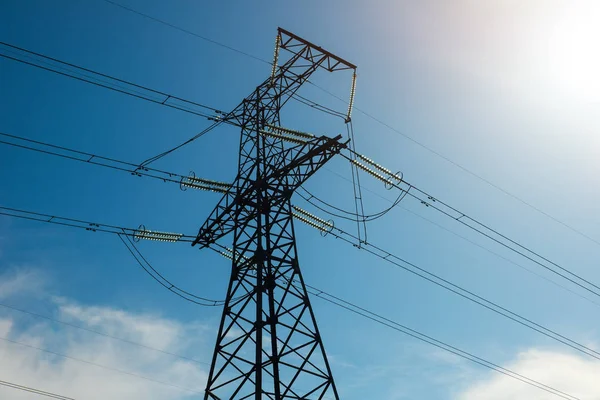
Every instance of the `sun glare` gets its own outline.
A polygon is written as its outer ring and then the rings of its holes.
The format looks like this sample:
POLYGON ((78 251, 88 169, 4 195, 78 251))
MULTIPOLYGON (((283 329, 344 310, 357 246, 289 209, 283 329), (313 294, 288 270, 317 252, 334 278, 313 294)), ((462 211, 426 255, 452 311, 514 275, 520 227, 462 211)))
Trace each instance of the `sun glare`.
POLYGON ((559 14, 550 19, 542 31, 543 37, 539 38, 544 45, 539 46, 541 63, 539 72, 549 81, 550 86, 567 95, 572 96, 584 101, 600 101, 600 23, 600 2, 591 1, 589 2, 573 2, 568 6, 562 9, 559 14))

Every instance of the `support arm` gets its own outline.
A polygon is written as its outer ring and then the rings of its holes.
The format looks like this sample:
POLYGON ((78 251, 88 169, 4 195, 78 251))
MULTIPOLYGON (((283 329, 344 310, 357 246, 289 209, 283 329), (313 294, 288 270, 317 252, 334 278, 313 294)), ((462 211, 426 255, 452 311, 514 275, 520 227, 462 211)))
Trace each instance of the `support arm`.
POLYGON ((198 244, 203 248, 232 232, 236 224, 245 222, 238 220, 241 208, 246 206, 257 207, 271 207, 277 203, 290 198, 294 191, 301 185, 332 157, 340 152, 347 145, 340 142, 341 134, 334 138, 323 136, 288 148, 282 151, 281 156, 284 165, 265 171, 262 179, 254 183, 236 178, 232 186, 219 202, 200 229, 197 236, 191 246, 198 244), (269 204, 259 205, 253 203, 252 192, 256 189, 256 185, 266 186, 272 193, 269 204))

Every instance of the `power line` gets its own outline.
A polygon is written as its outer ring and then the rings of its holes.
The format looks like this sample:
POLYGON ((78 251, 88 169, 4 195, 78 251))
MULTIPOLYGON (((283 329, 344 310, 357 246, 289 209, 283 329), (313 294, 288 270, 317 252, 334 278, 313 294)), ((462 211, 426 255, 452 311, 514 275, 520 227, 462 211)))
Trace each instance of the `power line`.
POLYGON ((578 398, 540 382, 508 369, 441 341, 387 318, 333 295, 307 284, 310 293, 319 298, 337 306, 382 325, 426 343, 479 365, 487 368, 557 396, 567 399, 578 399, 578 398))
MULTIPOLYGON (((49 222, 51 221, 47 221, 45 222, 49 222)), ((42 351, 44 351, 43 348, 42 351)), ((40 350, 39 348, 38 350, 40 350)), ((81 361, 80 359, 79 361, 81 361)), ((168 153, 167 152, 167 154, 168 154, 168 153)), ((424 193, 424 192, 423 191, 423 193, 424 193)), ((359 238, 359 240, 360 240, 360 239, 359 238)))
POLYGON ((347 115, 343 113, 328 107, 322 105, 307 98, 302 96, 297 93, 292 94, 292 99, 311 108, 315 109, 319 111, 330 115, 336 117, 340 118, 345 121, 347 116, 347 115))
MULTIPOLYGON (((484 224, 446 204, 438 201, 437 204, 441 204, 445 209, 443 209, 428 200, 418 197, 413 193, 409 194, 427 206, 431 207, 456 220, 463 225, 481 234, 550 271, 599 297, 600 293, 595 290, 600 289, 597 285, 533 251, 484 224), (573 279, 568 277, 536 259, 533 257, 537 257, 542 260, 549 263, 577 279, 573 279), (468 224, 465 219, 471 221, 480 227, 479 228, 468 224), (529 255, 511 246, 514 245, 520 248, 531 255, 529 255), (585 284, 592 286, 597 289, 590 289, 585 284), (507 240, 509 243, 502 241, 507 240)), ((153 158, 146 160, 146 162, 151 162, 169 153, 201 136, 216 127, 219 123, 223 122, 235 125, 234 121, 224 120, 219 120, 203 131, 189 140, 178 146, 153 158)), ((41 56, 57 62, 62 63, 62 61, 1 42, 0 44, 18 49, 22 51, 41 56)), ((120 82, 126 82, 91 70, 82 68, 82 69, 120 82)), ((436 199, 412 185, 409 185, 427 197, 436 200, 436 199)), ((193 104, 198 104, 178 98, 176 99, 193 104)), ((72 64, 65 63, 64 64, 78 68, 81 68, 72 64)), ((166 96, 171 96, 157 91, 153 91, 166 96)), ((142 87, 128 82, 127 82, 136 87, 142 87)), ((135 96, 148 100, 146 97, 135 96)), ((219 110, 213 109, 217 112, 221 113, 219 110)), ((112 87, 102 86, 110 89, 112 87)), ((65 75, 72 77, 79 78, 69 75, 65 75)), ((152 91, 154 90, 143 87, 152 91)), ((85 81, 92 83, 92 81, 85 81)), ((124 93, 128 93, 118 90, 124 93)))
MULTIPOLYGON (((380 324, 418 339, 461 357, 498 372, 561 397, 571 399, 576 399, 576 397, 570 395, 514 372, 443 342, 400 324, 326 292, 313 286, 308 285, 306 286, 312 290, 312 294, 347 310, 362 316, 380 324)), ((199 363, 203 363, 202 362, 157 349, 127 340, 125 340, 93 330, 53 319, 39 314, 26 311, 2 304, 1 306, 37 317, 46 319, 72 327, 112 338, 118 340, 144 347, 199 363)), ((349 241, 341 235, 352 236, 335 227, 338 234, 333 234, 338 238, 349 241)), ((22 343, 16 342, 0 337, 0 339, 23 345, 22 343)), ((214 252, 222 253, 214 248, 210 247, 214 252)), ((41 351, 46 351, 48 350, 33 347, 41 351)), ((368 249, 361 247, 371 253, 376 254, 368 249)), ((89 362, 82 360, 76 359, 76 361, 89 362)), ((386 257, 386 261, 393 262, 386 257)), ((101 367, 110 369, 110 367, 99 366, 101 367)), ((25 345, 27 348, 32 346, 25 345)), ((123 372, 118 369, 117 372, 123 372)), ((142 377, 135 374, 134 376, 142 377)), ((572 347, 580 351, 582 350, 572 347)), ((373 246, 369 244, 366 246, 373 246)))
MULTIPOLYGON (((490 301, 425 270, 370 243, 364 243, 359 247, 414 274, 471 301, 543 334, 571 347, 580 346, 581 348, 573 347, 578 350, 597 358, 588 351, 600 355, 600 354, 591 349, 561 335, 490 301)), ((96 224, 84 221, 51 216, 47 214, 32 213, 23 210, 9 209, 5 207, 0 207, 0 214, 4 214, 23 218, 32 219, 42 222, 57 223, 65 225, 117 234, 128 231, 128 236, 135 236, 135 230, 127 228, 96 224), (9 211, 13 211, 27 214, 23 216, 10 214, 9 211), (71 224, 73 220, 77 224, 71 224)), ((356 246, 356 242, 360 243, 359 238, 336 227, 334 235, 356 246)), ((192 242, 193 235, 183 235, 181 241, 192 242)))
MULTIPOLYGON (((4 215, 17 218, 52 224, 72 227, 92 232, 100 232, 124 235, 130 237, 135 237, 138 233, 138 229, 129 228, 112 225, 102 224, 93 222, 47 214, 39 213, 31 211, 0 206, 0 215, 4 215)), ((192 243, 195 236, 190 235, 183 235, 176 241, 192 243)))
MULTIPOLYGON (((547 392, 566 399, 579 399, 576 397, 520 374, 453 346, 429 336, 369 310, 315 287, 307 284, 306 286, 311 294, 342 308, 375 322, 422 341, 458 356, 502 374, 547 392)), ((221 251, 212 247, 208 247, 219 254, 223 254, 221 251)), ((213 245, 224 249, 224 247, 217 244, 213 245)))
POLYGON ((157 169, 146 167, 141 167, 137 164, 98 155, 48 143, 10 134, 0 131, 0 135, 13 141, 0 140, 0 144, 23 149, 67 159, 104 167, 129 173, 129 174, 139 176, 144 176, 157 179, 166 182, 180 183, 186 176, 157 169))
MULTIPOLYGON (((398 256, 371 243, 364 243, 360 246, 356 245, 358 237, 347 232, 337 227, 333 227, 330 234, 356 247, 380 258, 406 271, 474 303, 508 319, 578 351, 596 359, 600 360, 600 352, 567 337, 534 321, 508 309, 477 294, 424 269, 398 256)), ((30 218, 40 222, 50 222, 46 220, 30 218)), ((107 233, 119 234, 119 231, 107 231, 107 233)), ((44 215, 46 214, 31 213, 35 215, 44 215)), ((0 207, 0 209, 7 209, 4 207, 0 207)), ((61 225, 73 226, 67 224, 61 225)), ((108 226, 104 225, 97 224, 101 226, 108 226)))
MULTIPOLYGON (((508 249, 521 256, 593 294, 600 297, 600 286, 562 266, 515 240, 514 240, 465 213, 458 210, 403 179, 401 183, 389 182, 390 185, 402 191, 406 191, 408 195, 412 197, 423 205, 433 209, 453 219, 464 226, 482 235, 508 249), (557 267, 559 271, 551 266, 557 267)), ((342 156, 352 162, 352 158, 342 154, 342 156)))
MULTIPOLYGON (((411 136, 385 122, 366 111, 354 106, 353 108, 372 120, 401 136, 434 155, 449 163, 470 175, 505 194, 531 209, 541 214, 575 233, 600 246, 600 241, 599 241, 537 207, 473 171, 421 142, 415 139, 411 136)), ((103 0, 106 2, 149 19, 216 45, 230 50, 237 53, 267 64, 271 64, 269 61, 240 50, 234 47, 230 46, 188 30, 181 28, 176 25, 151 16, 109 0, 103 0)), ((308 80, 308 83, 345 104, 349 102, 342 98, 312 82, 308 80)), ((313 108, 318 108, 318 103, 314 103, 313 108)), ((336 111, 329 109, 335 115, 336 111)))
MULTIPOLYGON (((460 223, 500 244, 505 247, 550 271, 594 294, 600 297, 600 293, 581 284, 548 266, 519 251, 495 238, 491 237, 491 234, 496 235, 514 245, 527 252, 556 267, 571 276, 599 290, 600 286, 592 282, 551 260, 541 255, 537 252, 515 240, 512 239, 483 223, 470 216, 443 202, 411 184, 410 186, 423 195, 432 200, 432 202, 425 201, 425 206, 433 208, 451 217, 450 213, 445 212, 432 203, 440 204, 452 211, 462 214, 462 217, 454 218, 460 223), (464 221, 466 220, 471 221, 482 229, 476 228, 464 221), (480 229, 486 230, 492 233, 486 233, 480 229)), ((414 191, 408 194, 423 202, 423 199, 416 196, 414 191)))
MULTIPOLYGON (((44 154, 104 167, 126 172, 132 175, 150 177, 166 182, 177 183, 181 184, 182 180, 189 178, 188 176, 162 170, 146 167, 141 167, 137 164, 65 147, 56 145, 2 132, 0 134, 12 141, 0 140, 0 144, 44 154)), ((306 189, 302 188, 303 191, 307 193, 308 197, 301 195, 302 198, 321 210, 337 217, 347 219, 356 222, 357 215, 343 210, 325 202, 315 196, 306 189), (350 214, 353 218, 343 215, 331 213, 325 209, 320 207, 312 202, 313 199, 329 207, 337 210, 343 213, 350 214)), ((372 221, 380 217, 391 210, 395 205, 384 210, 370 214, 365 216, 364 221, 372 221)), ((393 204, 397 204, 400 200, 406 196, 406 193, 401 193, 393 204)), ((343 179, 347 178, 339 175, 343 179)))
POLYGON ((6 381, 0 380, 0 385, 23 391, 24 391, 42 396, 48 397, 60 400, 75 400, 73 398, 37 389, 27 386, 21 385, 6 381))
MULTIPOLYGON (((542 210, 538 207, 505 189, 480 175, 458 163, 440 153, 425 145, 415 139, 366 112, 356 107, 354 108, 376 122, 404 137, 433 154, 439 157, 463 171, 483 182, 524 205, 537 212, 568 229, 574 233, 600 246, 600 241, 595 239, 561 220, 542 210)), ((342 98, 341 100, 345 102, 342 98)))
MULTIPOLYGON (((169 178, 165 178, 169 176, 183 177, 183 175, 174 174, 169 172, 159 170, 149 169, 146 171, 139 171, 139 174, 156 178, 168 182, 177 182, 176 180, 169 178), (158 177, 151 174, 155 172, 163 175, 158 177)), ((94 157, 99 160, 109 160, 117 165, 135 166, 135 164, 125 162, 105 157, 94 155, 87 153, 81 152, 77 150, 69 149, 64 147, 60 147, 61 150, 69 152, 75 154, 79 154, 85 157, 94 157)), ((405 196, 410 193, 409 192, 413 186, 409 184, 409 188, 405 190, 401 191, 400 195, 396 201, 395 204, 405 196)), ((113 231, 112 233, 120 233, 119 231, 123 227, 115 227, 110 227, 113 231)), ((182 241, 191 241, 192 236, 190 235, 182 237, 182 241)), ((46 146, 58 147, 56 146, 41 142, 34 142, 46 146)), ((434 203, 431 196, 428 196, 427 201, 434 203)), ((69 157, 64 157, 70 159, 75 159, 78 161, 83 161, 85 160, 69 157)), ((90 162, 102 166, 106 166, 101 163, 97 162, 90 162)), ((300 196, 309 201, 312 199, 308 198, 308 199, 300 193, 300 196)), ((53 216, 47 215, 41 215, 45 218, 49 218, 53 216)), ((85 228, 87 229, 91 226, 86 224, 85 228)), ((134 234, 134 232, 129 231, 130 236, 134 234)), ((47 151, 44 151, 46 154, 52 154, 47 151)), ((59 221, 53 218, 54 223, 59 221)), ((570 290, 560 285, 558 285, 567 290, 570 290)), ((127 169, 122 169, 128 172, 131 172, 127 169)), ((9 135, 12 137, 16 137, 15 135, 9 135)), ((385 212, 389 211, 389 209, 383 211, 385 212)), ((87 223, 84 221, 77 221, 80 222, 87 223)), ((417 197, 420 202, 421 198, 417 197)), ((438 209, 435 205, 434 209, 438 209)), ((94 227, 97 229, 102 227, 94 227)), ((420 189, 415 188, 416 191, 420 189)), ((66 221, 70 223, 70 220, 66 221)), ((29 140, 28 138, 24 140, 29 140)), ((56 155, 55 153, 51 155, 56 155)), ((19 209, 15 211, 20 211, 19 209)), ((313 196, 315 199, 317 198, 313 196)), ((322 200, 319 201, 323 202, 322 200)))
MULTIPOLYGON (((353 303, 336 296, 316 287, 306 284, 306 286, 311 294, 319 298, 358 315, 429 344, 455 355, 502 374, 557 396, 567 399, 580 399, 571 395, 535 380, 477 356, 463 350, 394 321, 379 314, 375 313, 353 303)), ((213 251, 219 252, 219 250, 209 247, 213 251)))
MULTIPOLYGON (((402 200, 406 197, 407 192, 403 191, 397 196, 395 200, 391 201, 392 205, 380 211, 362 216, 354 212, 349 212, 331 204, 323 200, 306 189, 302 188, 306 195, 299 193, 297 194, 305 201, 321 211, 331 216, 354 222, 370 222, 378 219, 384 216, 394 208, 399 205, 402 200), (324 207, 336 210, 339 212, 333 212, 324 207), (315 203, 317 202, 321 204, 321 205, 315 203)), ((363 185, 361 188, 366 190, 363 185)))
MULTIPOLYGON (((87 230, 87 231, 117 234, 128 250, 147 274, 148 274, 162 286, 171 292, 187 301, 191 302, 198 305, 211 307, 223 305, 225 301, 211 299, 199 296, 183 289, 170 281, 150 264, 139 252, 131 239, 140 236, 139 230, 135 229, 115 226, 46 214, 0 206, 0 215, 4 215, 19 218, 41 222, 66 226, 87 230)), ((182 235, 177 241, 186 242, 192 242, 195 237, 190 235, 182 235)))
MULTIPOLYGON (((61 72, 50 67, 44 66, 17 58, 1 54, 0 56, 9 59, 82 81, 155 103, 211 119, 216 117, 190 109, 180 104, 172 104, 168 102, 172 99, 188 105, 209 109, 218 114, 223 114, 220 110, 152 89, 85 68, 50 57, 16 46, 1 41, 0 44, 14 49, 87 72, 137 88, 143 89, 163 97, 159 99, 155 99, 126 88, 114 86, 109 83, 95 81, 85 76, 77 76, 71 73, 61 72)), ((600 246, 600 242, 568 224, 556 218, 488 180, 428 147, 379 119, 356 107, 355 109, 387 128, 403 136, 429 151, 500 191, 576 233, 600 246)), ((314 86, 343 102, 347 104, 345 100, 334 94, 309 81, 314 86)), ((235 125, 232 120, 222 120, 222 122, 235 125)), ((317 102, 309 106, 319 109, 317 102)), ((231 48, 232 50, 245 55, 244 52, 231 48)), ((116 3, 104 0, 115 5, 121 6, 116 3)), ((217 45, 218 42, 207 39, 217 45)), ((211 126, 206 129, 210 130, 215 127, 211 126)), ((200 132, 200 136, 207 132, 200 132)), ((128 10, 138 13, 133 9, 128 10)), ((226 49, 230 46, 223 45, 226 49)), ((151 19, 155 18, 146 16, 151 19)))
POLYGON ((145 166, 196 140, 223 123, 234 124, 235 122, 223 120, 223 113, 218 109, 185 99, 117 78, 86 68, 16 46, 0 41, 0 45, 11 48, 8 52, 14 55, 0 54, 1 57, 35 67, 51 72, 118 92, 124 94, 200 116, 216 121, 205 129, 184 142, 166 151, 145 160, 140 166, 145 166), (198 108, 213 111, 216 115, 211 115, 199 110, 198 108), (157 100, 156 96, 160 96, 157 100))
POLYGON ((49 222, 49 221, 48 220, 48 222, 49 222))
POLYGON ((260 62, 271 65, 271 62, 264 59, 222 43, 211 39, 207 37, 198 34, 189 30, 182 28, 170 23, 160 19, 138 11, 113 1, 109 0, 103 0, 105 2, 115 6, 133 13, 161 24, 182 32, 218 46, 229 50, 253 59, 260 62))
MULTIPOLYGON (((430 195, 417 187, 405 181, 402 176, 401 183, 407 186, 407 188, 401 187, 397 184, 390 184, 400 190, 400 194, 391 207, 378 214, 382 215, 388 212, 399 203, 404 196, 409 195, 427 207, 430 207, 453 219, 467 227, 537 264, 559 276, 600 297, 600 293, 580 283, 583 282, 595 288, 600 289, 600 287, 590 281, 552 261, 529 248, 503 234, 483 223, 430 195), (559 272, 539 261, 533 258, 533 256, 547 262, 579 280, 579 282, 559 272), (412 188, 423 196, 420 196, 410 192, 412 188), (514 245, 530 254, 529 255, 511 246, 514 245), (471 221, 479 227, 479 228, 468 223, 465 221, 471 221), (508 243, 501 240, 505 239, 508 243)), ((357 212, 350 212, 342 210, 322 200, 305 190, 309 194, 308 198, 300 194, 303 199, 322 211, 334 216, 354 221, 360 221, 369 220, 369 218, 361 215, 357 212), (352 218, 329 211, 314 203, 312 199, 327 206, 352 216, 352 218)), ((360 234, 358 238, 359 243, 367 241, 361 240, 360 234)), ((576 293, 561 285, 558 285, 571 292, 576 293)), ((578 295, 588 300, 587 298, 575 293, 578 295)), ((357 154, 355 151, 350 152, 357 154)), ((534 275, 541 277, 539 274, 534 275)))
POLYGON ((172 148, 153 157, 147 159, 140 164, 141 167, 144 167, 171 153, 192 142, 203 136, 211 131, 220 125, 225 121, 220 120, 215 122, 200 132, 189 139, 178 145, 172 148))
POLYGON ((185 300, 198 305, 211 307, 224 305, 224 300, 217 300, 200 297, 182 289, 168 280, 150 264, 137 248, 131 239, 126 235, 117 234, 119 238, 133 257, 143 270, 162 286, 166 289, 185 300))
POLYGON ((185 191, 188 186, 198 189, 213 191, 215 184, 224 190, 222 182, 213 181, 196 177, 191 171, 189 175, 184 175, 140 165, 130 162, 102 156, 95 154, 52 144, 2 132, 0 132, 0 136, 8 140, 0 140, 0 144, 12 147, 44 154, 79 162, 108 168, 128 173, 128 174, 140 177, 145 176, 166 182, 179 184, 181 189, 185 191), (201 184, 192 184, 197 181, 203 182, 201 184))
MULTIPOLYGON (((600 303, 599 303, 561 284, 502 255, 452 230, 412 210, 397 203, 397 200, 391 200, 372 190, 366 187, 363 187, 364 190, 392 204, 389 209, 383 210, 386 212, 394 208, 398 207, 411 214, 475 246, 499 258, 520 268, 529 273, 554 285, 557 287, 593 304, 600 308, 600 303)), ((346 214, 354 215, 354 213, 339 208, 315 196, 305 189, 305 192, 309 195, 308 199, 304 196, 300 195, 303 199, 320 210, 328 214, 333 215, 330 211, 318 206, 312 201, 313 199, 323 204, 328 207, 336 209, 346 214)), ((350 179, 328 168, 323 168, 340 178, 352 183, 350 179)), ((349 217, 339 216, 341 218, 347 218, 349 217)), ((406 194, 401 192, 401 196, 406 194)))
MULTIPOLYGON (((600 246, 600 241, 599 241, 557 218, 539 208, 480 175, 458 163, 446 156, 422 143, 405 133, 367 112, 355 106, 354 109, 381 125, 402 136, 420 147, 444 160, 465 172, 517 201, 577 234, 578 235, 600 246)), ((345 104, 349 104, 346 100, 323 88, 309 81, 308 83, 345 104)))
MULTIPOLYGON (((165 288, 185 300, 200 306, 208 306, 212 307, 217 306, 223 306, 226 302, 223 300, 216 300, 198 296, 185 290, 174 284, 164 277, 157 269, 152 266, 135 245, 129 236, 118 234, 119 238, 136 261, 144 271, 165 288)), ((231 300, 232 303, 243 300, 246 296, 240 296, 231 300)))
MULTIPOLYGON (((407 195, 411 188, 419 189, 407 183, 401 180, 408 185, 408 189, 400 188, 400 193, 396 200, 390 200, 367 188, 363 187, 363 189, 392 204, 390 207, 380 212, 384 214, 390 211, 397 206, 421 219, 466 241, 471 244, 480 248, 495 256, 520 268, 568 292, 599 307, 599 303, 555 281, 532 270, 479 244, 405 207, 399 206, 399 202, 407 195)), ((304 189, 308 196, 298 195, 316 208, 330 215, 341 218, 353 221, 360 217, 356 213, 341 209, 323 200, 304 189), (326 208, 337 210, 346 215, 341 215, 326 208), (326 207, 319 206, 315 201, 325 206, 326 207)), ((470 228, 496 242, 501 244, 505 247, 507 245, 468 225, 465 225, 470 228)), ((352 181, 346 177, 328 168, 324 168, 334 175, 351 183, 352 181)), ((433 208, 449 217, 448 214, 440 210, 434 206, 433 208)), ((524 255, 524 257, 540 265, 539 263, 524 255)), ((510 249, 523 257, 523 254, 510 248, 510 249)), ((424 203, 421 198, 416 198, 423 205, 424 203)), ((434 198, 428 195, 428 201, 434 198)), ((374 214, 377 215, 374 219, 379 218, 378 214, 374 214)), ((457 218, 451 216, 454 221, 457 218)), ((431 205, 427 203, 427 208, 431 205)), ((367 215, 367 220, 371 220, 367 215)), ((557 275, 564 277, 562 274, 557 275)))
POLYGON ((213 118, 215 114, 207 114, 204 110, 208 110, 218 114, 223 114, 220 110, 200 103, 184 99, 180 97, 160 91, 122 79, 71 63, 17 46, 0 41, 0 45, 6 47, 2 50, 12 55, 0 54, 1 57, 50 72, 104 88, 161 105, 207 118, 213 118))
POLYGON ((358 237, 347 232, 337 227, 333 227, 332 231, 329 234, 350 244, 373 255, 431 283, 447 290, 452 293, 472 302, 508 319, 578 351, 600 361, 600 352, 571 339, 502 306, 483 297, 425 269, 371 243, 362 243, 359 247, 358 242, 358 237))
MULTIPOLYGON (((165 182, 181 184, 187 176, 166 171, 147 167, 140 167, 136 164, 73 149, 0 132, 0 136, 4 136, 14 142, 0 140, 0 144, 37 152, 44 154, 95 165, 126 172, 132 175, 149 177, 165 182)), ((432 224, 437 226, 490 253, 527 271, 532 274, 598 306, 599 304, 577 292, 546 277, 487 248, 414 212, 402 206, 405 210, 432 224)), ((319 198, 303 187, 302 189, 307 195, 298 192, 300 197, 316 208, 330 215, 347 220, 356 221, 359 216, 354 212, 350 212, 339 208, 319 198), (326 207, 340 212, 338 213, 330 211, 326 207)), ((365 216, 365 221, 372 221, 386 214, 399 204, 410 191, 410 186, 406 191, 402 190, 394 201, 387 199, 367 188, 362 188, 392 203, 390 207, 378 212, 365 216)), ((342 179, 351 182, 348 178, 325 167, 325 169, 342 179)))
POLYGON ((134 373, 111 367, 86 360, 70 356, 32 345, 0 336, 0 340, 19 346, 38 351, 54 355, 66 359, 93 366, 117 373, 134 377, 177 389, 182 391, 199 394, 202 394, 203 392, 191 389, 170 383, 158 380, 134 373))
MULTIPOLYGON (((559 391, 534 380, 481 358, 470 353, 438 340, 378 314, 329 293, 323 290, 307 284, 311 294, 323 300, 331 303, 346 310, 422 341, 470 361, 528 384, 549 392, 558 395, 559 391)), ((189 361, 201 364, 210 365, 209 363, 200 361, 152 347, 136 342, 106 334, 102 332, 59 320, 43 315, 0 303, 0 306, 39 318, 44 319, 67 326, 85 331, 133 345, 148 349, 189 361)), ((44 395, 63 400, 75 400, 71 398, 52 394, 44 391, 44 395)), ((6 386, 14 385, 0 380, 0 384, 7 384, 6 386)), ((31 389, 37 394, 42 394, 36 389, 31 389)), ((567 395, 563 391, 559 393, 567 395)), ((218 250, 211 248, 214 251, 218 252, 218 250)), ((575 397, 566 395, 574 399, 575 397)))
MULTIPOLYGON (((534 380, 481 358, 470 353, 438 340, 364 308, 333 295, 323 290, 310 285, 307 285, 313 295, 353 313, 422 341, 475 363, 548 392, 565 398, 576 399, 576 397, 572 396, 534 380), (562 394, 569 397, 560 396, 562 394)), ((81 330, 107 337, 140 347, 149 349, 197 363, 209 365, 208 363, 182 356, 125 339, 120 338, 87 328, 62 321, 46 316, 3 304, 1 306, 23 313, 81 330)), ((0 385, 3 385, 62 400, 75 400, 71 398, 3 381, 0 381, 0 385)))

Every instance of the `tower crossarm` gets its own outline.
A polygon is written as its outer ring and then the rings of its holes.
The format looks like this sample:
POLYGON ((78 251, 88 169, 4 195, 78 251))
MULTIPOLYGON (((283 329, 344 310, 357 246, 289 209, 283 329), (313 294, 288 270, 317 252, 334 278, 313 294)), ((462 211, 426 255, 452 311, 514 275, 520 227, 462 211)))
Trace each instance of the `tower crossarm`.
MULTIPOLYGON (((253 207, 269 209, 276 204, 289 199, 295 190, 301 185, 332 157, 340 152, 347 145, 339 141, 343 138, 339 135, 334 138, 323 136, 283 149, 278 157, 282 161, 276 168, 265 170, 262 179, 252 182, 238 177, 216 206, 200 229, 197 236, 192 245, 199 244, 201 248, 205 247, 232 232, 236 224, 248 222, 240 220, 240 210, 244 207, 253 207), (267 204, 256 205, 251 192, 256 190, 256 185, 261 185, 268 189, 271 195, 267 204)), ((244 218, 252 218, 251 214, 244 218)))
POLYGON ((285 181, 282 177, 289 176, 291 180, 288 190, 294 190, 301 185, 325 163, 336 154, 346 147, 346 143, 339 142, 343 136, 339 135, 333 138, 324 136, 308 141, 301 145, 293 146, 286 149, 281 152, 281 164, 272 169, 267 170, 266 180, 270 182, 285 181))
POLYGON ((309 78, 317 69, 323 69, 329 72, 334 72, 347 70, 356 71, 356 66, 324 49, 282 28, 278 28, 272 71, 271 76, 266 79, 247 97, 235 108, 222 118, 229 123, 252 130, 255 123, 254 114, 257 110, 249 112, 249 108, 253 108, 257 101, 261 103, 264 111, 263 119, 272 122, 278 118, 278 112, 292 96, 309 78), (284 50, 285 54, 279 51, 284 50))

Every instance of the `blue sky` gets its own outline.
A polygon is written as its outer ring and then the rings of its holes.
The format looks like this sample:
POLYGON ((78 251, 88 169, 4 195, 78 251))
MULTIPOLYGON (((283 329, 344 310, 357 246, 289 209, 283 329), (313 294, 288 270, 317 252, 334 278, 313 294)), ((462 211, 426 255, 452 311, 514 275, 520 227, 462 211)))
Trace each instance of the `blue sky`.
MULTIPOLYGON (((170 2, 122 0, 125 5, 269 61, 278 25, 345 58, 359 67, 354 119, 357 150, 393 170, 402 170, 407 180, 592 281, 600 281, 598 244, 583 238, 364 115, 363 110, 595 239, 600 240, 598 173, 600 82, 594 71, 600 60, 591 38, 598 33, 593 23, 600 10, 594 2, 534 1, 327 2, 202 3, 185 0, 170 2)), ((6 303, 90 325, 102 318, 103 328, 144 341, 154 339, 136 331, 135 317, 153 326, 173 328, 187 339, 177 346, 170 332, 156 339, 158 344, 208 362, 221 309, 192 306, 164 290, 140 270, 117 237, 1 217, 0 222, 0 274, 19 291, 3 286, 6 303)), ((231 109, 271 72, 268 65, 131 13, 100 0, 8 1, 0 5, 0 40, 224 110, 231 109)), ((310 227, 298 226, 299 258, 307 282, 479 356, 589 397, 600 389, 585 379, 598 363, 406 273, 331 237, 323 238, 310 227), (579 371, 571 375, 541 367, 557 364, 579 371)), ((1 59, 0 64, 0 131, 138 163, 184 140, 210 124, 207 120, 1 59)), ((553 280, 554 276, 407 198, 398 208, 368 226, 370 241, 582 343, 600 345, 597 319, 598 307, 430 223, 434 222, 553 280)), ((194 233, 219 199, 218 194, 178 190, 177 186, 1 146, 0 151, 0 205, 124 226, 194 233)), ((345 399, 456 399, 549 398, 518 383, 500 380, 493 374, 314 298, 313 304, 341 396, 345 399)), ((69 351, 106 352, 106 360, 163 380, 171 378, 187 387, 197 387, 206 366, 201 365, 182 378, 172 360, 157 359, 156 369, 126 363, 122 357, 151 357, 141 350, 105 351, 115 345, 8 312, 2 314, 8 334, 69 351)), ((229 261, 183 244, 141 243, 140 249, 155 266, 188 290, 216 299, 225 296, 229 261)), ((193 169, 198 176, 230 182, 236 173, 239 132, 233 127, 222 127, 159 162, 154 166, 183 174, 193 169)), ((351 176, 348 164, 336 159, 310 179, 307 187, 338 206, 353 208, 351 184, 335 175, 351 176)), ((281 116, 284 126, 333 136, 346 130, 342 122, 291 103, 281 116)), ((84 389, 96 383, 98 397, 107 395, 91 373, 81 385, 58 385, 59 378, 17 376, 21 384, 45 384, 62 394, 89 398, 84 389)), ((364 175, 366 209, 376 211, 388 205, 374 194, 391 199, 394 195, 364 175)), ((348 96, 350 77, 319 73, 314 82, 341 97, 348 96)), ((347 106, 317 89, 307 87, 300 93, 343 112, 347 106)), ((178 390, 161 388, 156 398, 201 398, 178 390)), ((122 387, 148 388, 155 383, 126 378, 122 387)), ((77 381, 64 364, 63 381, 77 381)), ((5 356, 2 370, 15 370, 5 356)), ((355 226, 338 221, 339 226, 350 231, 355 226)), ((296 203, 314 212, 298 198, 296 203)))

